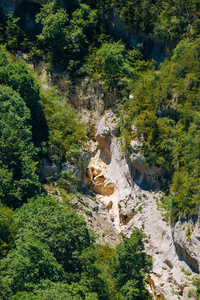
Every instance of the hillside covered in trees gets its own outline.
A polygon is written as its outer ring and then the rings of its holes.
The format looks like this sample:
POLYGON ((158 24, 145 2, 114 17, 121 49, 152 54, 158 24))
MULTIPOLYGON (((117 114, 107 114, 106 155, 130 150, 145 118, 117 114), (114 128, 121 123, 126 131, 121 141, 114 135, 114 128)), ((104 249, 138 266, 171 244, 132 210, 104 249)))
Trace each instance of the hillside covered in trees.
MULTIPOLYGON (((200 40, 200 1, 118 0, 95 1, 91 0, 68 1, 65 6, 60 0, 49 0, 43 5, 34 5, 29 7, 29 26, 22 16, 28 5, 22 5, 12 14, 6 14, 0 10, 0 221, 0 299, 85 299, 90 300, 113 299, 152 299, 146 288, 144 280, 151 268, 151 261, 144 252, 143 235, 138 229, 114 249, 108 246, 98 245, 95 241, 95 235, 88 229, 84 220, 75 213, 75 208, 71 201, 74 196, 72 190, 82 194, 90 192, 83 189, 72 173, 65 171, 58 175, 56 184, 64 193, 64 201, 60 202, 56 197, 48 195, 41 181, 40 172, 44 162, 59 164, 66 161, 77 166, 83 170, 83 151, 89 139, 93 137, 92 129, 81 123, 80 114, 69 96, 78 85, 86 78, 90 78, 91 84, 100 82, 104 93, 105 109, 111 109, 119 119, 116 136, 121 142, 126 153, 133 151, 131 142, 134 138, 141 146, 134 150, 142 152, 147 166, 163 167, 171 176, 163 188, 162 206, 167 210, 172 225, 183 212, 187 216, 197 214, 200 202, 200 40), (112 34, 111 21, 117 19, 124 24, 124 29, 163 47, 165 59, 159 64, 145 55, 142 42, 133 46, 127 37, 118 38, 112 34), (53 78, 54 74, 67 74, 67 87, 65 91, 58 90, 53 78), (49 79, 47 87, 42 84, 39 67, 40 62, 44 62, 46 74, 49 79)), ((199 299, 199 286, 195 299, 199 299)))

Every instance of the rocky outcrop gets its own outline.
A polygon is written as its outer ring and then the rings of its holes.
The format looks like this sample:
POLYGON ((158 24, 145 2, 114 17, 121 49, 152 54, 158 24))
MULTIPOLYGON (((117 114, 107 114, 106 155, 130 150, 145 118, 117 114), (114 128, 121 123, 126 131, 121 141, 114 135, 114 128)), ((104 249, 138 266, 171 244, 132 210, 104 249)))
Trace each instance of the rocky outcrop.
MULTIPOLYGON (((196 274, 199 268, 200 258, 200 231, 199 216, 193 216, 188 220, 183 214, 173 228, 166 221, 166 212, 161 208, 159 186, 159 180, 155 179, 156 170, 146 167, 139 153, 132 153, 127 160, 127 155, 123 154, 121 143, 115 139, 115 129, 118 121, 113 113, 107 112, 98 124, 95 137, 96 141, 90 143, 90 148, 92 152, 85 180, 87 184, 96 194, 96 200, 94 196, 74 197, 74 203, 78 213, 82 215, 88 223, 88 227, 97 234, 97 241, 101 243, 107 243, 114 246, 121 241, 119 234, 120 231, 123 235, 129 237, 136 228, 142 229, 145 235, 144 241, 146 253, 153 258, 153 267, 151 275, 147 280, 149 288, 157 299, 176 300, 180 299, 189 300, 188 296, 188 292, 192 287, 192 279, 196 274), (134 167, 140 170, 140 182, 137 176, 133 176, 134 172, 134 167), (149 171, 151 175, 148 184, 145 178, 149 171)), ((59 170, 71 170, 80 178, 79 170, 69 164, 65 163, 59 166, 45 164, 42 171, 44 178, 55 176, 59 170)), ((163 170, 160 175, 164 174, 163 170)))
POLYGON ((145 249, 148 255, 152 257, 153 261, 153 267, 151 276, 149 280, 154 295, 160 299, 173 300, 184 299, 189 299, 184 292, 185 286, 192 288, 191 280, 195 275, 186 261, 181 259, 177 252, 173 237, 173 230, 165 220, 165 212, 163 209, 159 209, 160 205, 160 196, 159 192, 151 192, 138 189, 135 193, 135 198, 131 201, 135 202, 137 206, 132 219, 127 224, 123 231, 124 235, 129 236, 134 228, 139 228, 143 230, 146 236, 144 240, 145 245, 145 249))
MULTIPOLYGON (((73 187, 69 182, 65 182, 65 188, 71 193, 72 197, 67 198, 67 202, 74 206, 76 212, 84 218, 87 223, 88 228, 95 233, 95 238, 97 243, 104 245, 108 244, 109 246, 114 247, 122 241, 122 237, 119 235, 117 230, 111 219, 109 212, 102 202, 98 200, 98 199, 94 194, 88 193, 84 196, 73 187)), ((49 184, 43 184, 43 188, 46 193, 62 202, 66 200, 66 193, 62 194, 62 193, 56 183, 57 182, 53 181, 49 184)))
POLYGON ((124 154, 121 149, 120 144, 116 140, 114 134, 115 129, 117 122, 116 117, 110 112, 103 117, 98 125, 97 131, 95 136, 96 142, 93 148, 93 152, 91 160, 89 164, 87 173, 86 182, 90 188, 98 193, 98 197, 104 204, 109 210, 112 219, 118 231, 120 232, 122 228, 123 224, 123 218, 121 219, 121 211, 120 202, 124 202, 131 198, 132 186, 132 182, 130 174, 129 167, 124 154))
POLYGON ((65 171, 71 171, 73 174, 73 176, 80 179, 82 177, 81 174, 82 173, 80 168, 78 166, 71 164, 68 162, 59 163, 55 163, 45 162, 45 164, 44 162, 40 171, 40 181, 43 182, 49 182, 54 181, 60 178, 62 172, 65 171))
POLYGON ((175 225, 173 229, 173 237, 177 253, 180 259, 186 262, 194 272, 198 272, 200 268, 200 219, 198 215, 187 218, 184 214, 180 216, 178 221, 175 225))
POLYGON ((119 232, 128 237, 136 227, 143 230, 146 236, 144 240, 146 252, 153 258, 153 267, 151 277, 147 279, 156 299, 176 300, 181 299, 188 300, 187 294, 192 285, 192 277, 196 275, 193 271, 195 271, 199 262, 199 240, 198 222, 194 220, 191 224, 191 238, 188 244, 185 240, 186 236, 182 231, 184 225, 183 219, 173 229, 165 220, 165 211, 161 208, 159 187, 168 179, 163 169, 150 168, 146 166, 139 151, 140 146, 136 140, 132 142, 133 150, 128 157, 123 153, 121 143, 115 139, 115 131, 117 119, 112 113, 108 112, 103 117, 97 126, 95 138, 96 140, 92 146, 92 157, 88 167, 86 181, 89 187, 93 189, 97 194, 97 198, 102 202, 109 213, 111 220, 119 232), (187 291, 184 289, 187 285, 187 291))
POLYGON ((89 229, 93 231, 96 235, 96 242, 102 244, 108 244, 112 247, 114 247, 121 242, 122 242, 122 240, 121 236, 119 236, 118 232, 114 224, 111 219, 111 217, 108 210, 102 202, 97 198, 90 196, 91 197, 86 196, 88 197, 78 197, 73 200, 75 206, 77 210, 77 213, 83 217, 86 221, 89 229))
POLYGON ((93 82, 90 78, 86 77, 81 83, 82 84, 74 86, 73 93, 69 93, 69 98, 70 102, 75 108, 81 112, 82 120, 82 121, 90 130, 92 132, 95 134, 96 129, 95 129, 97 124, 99 123, 99 119, 102 114, 104 113, 105 107, 105 103, 104 98, 105 96, 102 84, 101 82, 93 82))
POLYGON ((144 190, 150 190, 155 191, 160 189, 164 187, 171 178, 172 173, 168 171, 167 171, 163 168, 154 167, 154 166, 149 167, 145 161, 144 157, 140 151, 141 149, 141 143, 140 143, 136 140, 132 140, 131 143, 131 149, 128 154, 127 157, 130 167, 132 179, 136 184, 144 190))

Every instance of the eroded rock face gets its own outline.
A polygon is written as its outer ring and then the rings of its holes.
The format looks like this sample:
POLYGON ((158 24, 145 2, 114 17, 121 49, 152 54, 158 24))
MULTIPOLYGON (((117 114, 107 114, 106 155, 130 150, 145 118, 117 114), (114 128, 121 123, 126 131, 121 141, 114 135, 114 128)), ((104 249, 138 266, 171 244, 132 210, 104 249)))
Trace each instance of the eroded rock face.
POLYGON ((89 230, 90 229, 97 234, 96 241, 101 244, 108 244, 112 247, 114 247, 121 242, 122 242, 122 238, 119 235, 114 224, 111 219, 109 212, 106 208, 101 201, 92 197, 82 197, 80 198, 75 198, 74 200, 74 204, 77 210, 77 213, 83 217, 86 221, 88 225, 89 230))
POLYGON ((98 125, 95 136, 96 140, 93 146, 92 158, 89 164, 86 181, 89 187, 96 191, 98 199, 102 202, 109 213, 111 220, 119 232, 122 232, 125 236, 129 237, 134 229, 138 228, 143 230, 146 236, 144 240, 145 248, 148 255, 152 257, 153 261, 153 267, 151 276, 148 280, 150 288, 158 299, 175 300, 182 299, 186 300, 189 299, 184 287, 194 288, 191 284, 195 269, 191 268, 193 264, 196 269, 199 258, 199 240, 198 221, 194 224, 190 243, 185 243, 185 234, 181 235, 183 225, 177 223, 174 229, 166 222, 164 217, 165 211, 159 209, 160 197, 159 188, 167 179, 164 170, 154 168, 150 168, 146 166, 138 149, 139 145, 137 141, 133 141, 133 150, 128 159, 123 152, 121 145, 115 138, 115 129, 117 122, 116 117, 111 113, 106 113, 98 125))
POLYGON ((158 168, 153 166, 149 167, 145 162, 144 156, 143 155, 140 151, 142 144, 136 140, 132 140, 131 143, 131 149, 127 158, 128 158, 129 164, 130 164, 132 180, 140 187, 144 190, 150 190, 155 191, 160 189, 165 186, 168 181, 170 180, 172 173, 172 172, 167 171, 163 168, 158 168))
POLYGON ((190 267, 194 272, 198 272, 200 268, 200 220, 198 215, 194 216, 191 216, 189 219, 185 217, 187 216, 181 215, 183 216, 180 216, 179 220, 175 225, 173 229, 173 236, 176 249, 178 255, 180 259, 185 261, 190 267))
POLYGON ((98 198, 102 201, 107 208, 116 227, 119 232, 122 230, 124 217, 120 212, 121 208, 119 202, 123 202, 131 198, 132 186, 132 182, 129 169, 124 153, 123 153, 119 144, 116 140, 114 134, 114 132, 117 122, 116 118, 111 112, 106 114, 101 120, 98 126, 97 131, 95 137, 96 141, 97 141, 93 150, 93 157, 92 157, 88 167, 88 173, 86 178, 86 182, 90 188, 94 190, 98 194, 98 198))
POLYGON ((155 296, 159 299, 173 300, 184 299, 184 300, 189 299, 184 292, 185 287, 187 284, 191 288, 191 279, 195 275, 190 268, 185 260, 181 260, 179 255, 177 253, 173 238, 173 229, 166 222, 164 217, 165 211, 158 209, 159 201, 160 196, 158 192, 156 193, 140 189, 135 192, 135 198, 133 202, 137 201, 136 209, 132 218, 127 224, 123 231, 124 235, 129 237, 132 231, 136 228, 142 229, 146 236, 144 240, 146 253, 151 256, 153 260, 153 265, 151 277, 148 281, 155 296))

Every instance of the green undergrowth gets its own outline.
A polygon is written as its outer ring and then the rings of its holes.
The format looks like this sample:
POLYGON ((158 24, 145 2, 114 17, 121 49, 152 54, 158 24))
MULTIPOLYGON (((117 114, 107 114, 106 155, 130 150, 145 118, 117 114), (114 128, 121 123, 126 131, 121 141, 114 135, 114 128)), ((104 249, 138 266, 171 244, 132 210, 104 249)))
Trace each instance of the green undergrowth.
POLYGON ((163 167, 173 174, 169 197, 166 200, 165 206, 172 210, 172 214, 174 219, 183 211, 187 214, 195 214, 200 201, 199 194, 199 180, 200 176, 199 169, 199 106, 199 55, 200 39, 191 40, 187 39, 180 42, 175 49, 173 55, 161 65, 157 71, 149 71, 141 75, 132 90, 133 98, 128 100, 124 105, 121 114, 121 133, 127 149, 131 149, 129 143, 131 139, 136 138, 142 142, 142 151, 146 159, 146 162, 151 166, 163 167), (134 123, 137 129, 132 131, 131 127, 134 123))
MULTIPOLYGON (((113 109, 121 121, 117 127, 117 138, 122 140, 123 147, 127 152, 132 151, 130 141, 135 138, 143 144, 141 150, 144 155, 144 161, 150 166, 162 167, 172 176, 161 203, 168 212, 165 216, 166 220, 175 222, 183 211, 187 215, 196 214, 200 201, 200 115, 199 90, 200 76, 199 1, 151 1, 91 0, 67 2, 67 10, 63 8, 60 0, 52 0, 41 6, 35 17, 39 32, 34 36, 21 27, 17 16, 11 14, 6 15, 0 10, 0 94, 0 279, 0 296, 1 300, 18 299, 70 299, 103 300, 112 299, 127 300, 132 299, 139 300, 151 298, 144 285, 144 278, 150 272, 151 264, 144 251, 141 232, 137 230, 114 249, 104 246, 96 245, 94 236, 87 228, 85 221, 74 212, 73 197, 83 197, 78 188, 80 183, 69 170, 58 174, 58 180, 54 185, 49 183, 46 188, 51 190, 52 197, 43 195, 39 180, 40 167, 47 162, 59 165, 66 159, 83 170, 85 166, 83 162, 83 150, 89 137, 93 136, 81 123, 79 114, 71 105, 68 95, 85 76, 89 76, 93 82, 99 82, 103 87, 103 98, 106 109, 113 109), (154 61, 145 57, 142 44, 131 47, 126 40, 118 40, 111 35, 109 27, 114 17, 119 17, 135 34, 152 37, 170 49, 167 59, 158 67, 154 61), (55 72, 65 72, 72 88, 68 91, 61 93, 49 83, 44 87, 38 73, 30 69, 30 63, 37 70, 41 61, 45 62, 48 76, 55 72), (29 64, 19 57, 25 56, 29 64)), ((199 282, 196 282, 198 300, 199 282)), ((187 231, 188 241, 192 231, 187 231)))
MULTIPOLYGON (((4 231, 0 233, 1 242, 0 291, 0 295, 1 299, 54 299, 87 299, 95 300, 106 299, 127 299, 127 294, 130 299, 152 299, 145 288, 144 281, 145 274, 149 273, 151 266, 151 262, 144 252, 143 237, 142 233, 138 230, 132 234, 130 239, 126 239, 114 249, 107 246, 103 246, 95 244, 94 234, 87 229, 86 222, 74 212, 75 211, 65 197, 62 202, 54 197, 42 195, 31 199, 14 213, 10 209, 0 208, 0 222, 5 226, 2 228, 7 230, 7 237, 3 236, 4 231)), ((51 190, 56 187, 52 185, 51 190)))
POLYGON ((0 46, 0 100, 1 112, 0 135, 1 139, 0 160, 0 172, 1 176, 0 191, 0 200, 5 204, 15 208, 19 206, 28 199, 40 193, 40 187, 38 179, 39 169, 45 161, 54 162, 58 164, 67 159, 80 167, 82 162, 81 157, 81 149, 87 139, 87 134, 84 125, 80 123, 80 119, 77 113, 70 105, 67 98, 60 95, 56 89, 50 86, 46 91, 36 77, 36 73, 29 71, 29 67, 24 61, 9 54, 0 46))

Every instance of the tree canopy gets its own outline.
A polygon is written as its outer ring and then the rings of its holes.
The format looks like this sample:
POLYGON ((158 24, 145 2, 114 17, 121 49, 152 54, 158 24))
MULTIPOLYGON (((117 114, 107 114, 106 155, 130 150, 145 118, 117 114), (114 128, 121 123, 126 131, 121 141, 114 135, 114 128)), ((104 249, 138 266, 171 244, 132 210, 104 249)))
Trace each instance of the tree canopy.
POLYGON ((36 154, 36 151, 32 142, 31 141, 32 138, 30 125, 28 123, 30 116, 30 112, 23 100, 18 93, 12 90, 12 88, 6 86, 0 85, 0 172, 1 176, 0 185, 0 196, 1 202, 15 208, 25 201, 28 197, 32 197, 39 192, 39 185, 38 178, 36 174, 36 163, 32 160, 36 154))

